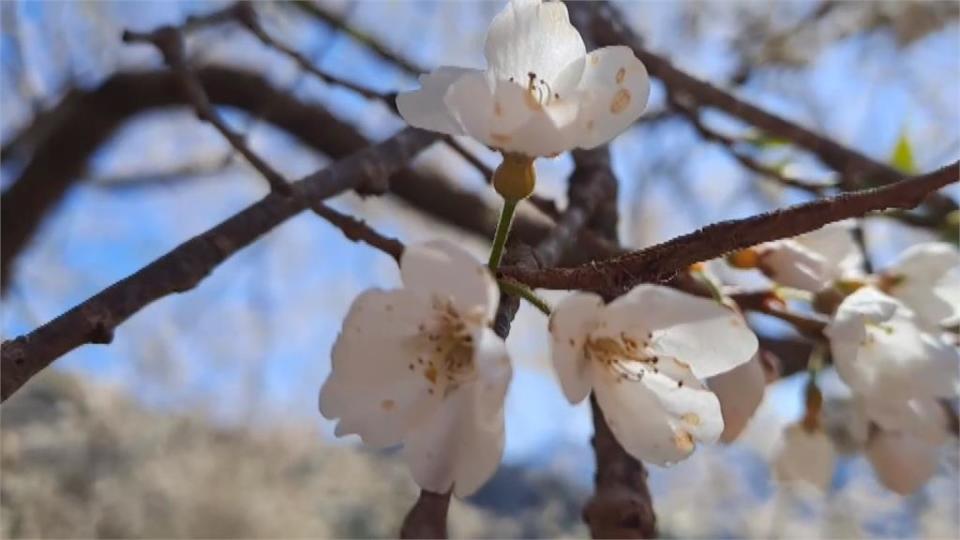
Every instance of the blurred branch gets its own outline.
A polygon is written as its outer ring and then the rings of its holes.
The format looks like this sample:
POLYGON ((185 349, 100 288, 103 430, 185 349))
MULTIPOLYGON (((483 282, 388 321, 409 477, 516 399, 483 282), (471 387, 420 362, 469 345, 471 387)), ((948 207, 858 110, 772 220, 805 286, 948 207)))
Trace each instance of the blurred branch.
MULTIPOLYGON (((35 231, 46 214, 81 175, 87 160, 125 122, 136 115, 153 109, 186 103, 175 76, 167 72, 140 72, 115 74, 95 89, 70 93, 68 108, 64 106, 56 127, 36 150, 18 178, 0 199, 2 267, 0 274, 6 283, 10 275, 10 264, 35 231)), ((261 114, 263 120, 291 134, 305 144, 335 159, 342 158, 371 144, 354 127, 334 117, 318 104, 303 102, 293 95, 277 89, 260 75, 237 69, 217 67, 197 69, 196 74, 210 100, 215 103, 261 114)), ((418 209, 487 237, 495 225, 496 211, 480 196, 459 190, 438 176, 403 169, 391 186, 391 192, 418 209)), ((529 219, 520 214, 514 232, 527 241, 534 242, 547 233, 550 221, 529 219)))
POLYGON ((237 152, 244 156, 247 160, 268 182, 272 190, 285 195, 291 195, 290 186, 284 178, 267 163, 248 147, 242 135, 232 130, 211 104, 206 92, 185 60, 185 45, 182 33, 177 27, 165 26, 151 32, 143 32, 124 31, 122 38, 126 43, 148 43, 156 47, 176 76, 185 98, 192 106, 200 119, 212 125, 229 143, 237 152))
MULTIPOLYGON (((187 100, 193 107, 199 118, 213 125, 238 153, 244 156, 268 182, 274 190, 286 195, 293 195, 287 180, 254 152, 245 142, 245 137, 231 130, 213 107, 202 84, 186 63, 184 56, 185 46, 181 30, 171 27, 164 27, 153 32, 147 33, 124 32, 123 39, 128 42, 147 42, 156 46, 176 75, 187 100)), ((315 213, 340 229, 351 241, 362 241, 389 254, 398 262, 404 246, 398 241, 382 235, 361 221, 336 211, 315 199, 305 199, 301 201, 315 213)))
POLYGON ((694 263, 711 259, 735 250, 782 238, 790 237, 814 230, 832 222, 865 215, 869 212, 893 208, 908 209, 920 204, 928 195, 960 178, 960 163, 956 162, 933 172, 904 180, 884 187, 844 193, 831 197, 772 211, 747 218, 720 222, 691 233, 654 246, 602 261, 571 268, 530 271, 522 269, 502 268, 501 274, 518 280, 532 287, 560 289, 578 289, 598 291, 622 291, 637 283, 648 281, 664 281, 679 271, 694 263))
MULTIPOLYGON (((838 172, 846 190, 897 182, 903 176, 896 169, 801 126, 739 99, 733 95, 677 69, 666 59, 644 48, 639 37, 623 23, 628 19, 608 2, 572 3, 569 7, 574 20, 582 30, 588 30, 600 46, 625 45, 630 46, 652 76, 660 79, 671 92, 687 94, 701 106, 715 107, 760 129, 773 136, 784 139, 814 154, 824 163, 838 172)), ((942 194, 935 194, 925 201, 938 221, 958 208, 957 202, 942 194)))
POLYGON ((65 353, 87 343, 103 344, 111 341, 116 327, 148 304, 167 295, 192 289, 223 261, 273 228, 306 208, 304 201, 325 199, 347 190, 380 191, 385 189, 390 177, 415 155, 435 141, 437 136, 419 130, 406 129, 379 144, 360 151, 291 185, 295 198, 272 193, 211 229, 185 242, 141 269, 28 334, 4 342, 0 348, 0 365, 3 375, 0 385, 0 401, 5 400, 33 376, 65 353))
POLYGON ((343 18, 326 10, 326 8, 318 3, 305 0, 294 0, 291 4, 310 16, 315 18, 330 26, 347 34, 352 38, 365 46, 382 59, 397 66, 410 75, 417 76, 429 70, 418 65, 382 44, 374 37, 353 27, 343 18))
POLYGON ((695 109, 683 103, 681 98, 670 94, 670 102, 690 123, 699 134, 705 139, 723 146, 742 166, 756 173, 764 178, 785 186, 797 188, 815 195, 822 195, 825 190, 835 186, 787 176, 777 168, 768 166, 758 161, 737 148, 743 141, 716 131, 706 126, 695 109))
POLYGON ((266 46, 274 49, 293 60, 300 68, 327 83, 343 87, 369 99, 376 99, 384 101, 392 108, 393 97, 388 94, 382 93, 330 74, 320 69, 302 54, 275 39, 264 29, 254 8, 254 3, 250 1, 241 1, 228 8, 236 19, 266 46))

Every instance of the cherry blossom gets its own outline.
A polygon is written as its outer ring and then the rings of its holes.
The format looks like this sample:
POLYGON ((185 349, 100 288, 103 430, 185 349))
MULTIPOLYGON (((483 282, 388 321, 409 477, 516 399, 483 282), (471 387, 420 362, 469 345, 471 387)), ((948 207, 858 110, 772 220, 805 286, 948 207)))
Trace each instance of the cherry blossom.
POLYGON ((747 263, 741 263, 741 266, 756 267, 772 280, 781 285, 817 293, 837 280, 862 276, 862 254, 853 239, 848 223, 835 223, 793 238, 765 243, 748 251, 754 257, 747 263))
POLYGON ((924 323, 932 327, 956 325, 960 320, 960 251, 953 245, 935 242, 914 245, 904 251, 881 275, 879 286, 889 295, 900 301, 913 310, 924 323))
POLYGON ((902 495, 906 495, 916 492, 933 476, 937 469, 939 461, 939 446, 908 432, 877 430, 872 433, 864 451, 865 455, 871 464, 878 479, 888 489, 902 495))
POLYGON ((774 458, 774 472, 777 480, 786 485, 799 485, 811 487, 823 492, 828 490, 832 479, 836 457, 836 452, 830 438, 818 425, 806 422, 791 423, 784 431, 783 438, 774 458))
POLYGON ((595 294, 576 292, 567 297, 556 307, 550 320, 551 344, 553 363, 565 395, 572 404, 582 401, 592 390, 611 430, 622 446, 635 458, 661 465, 669 465, 685 458, 694 450, 696 442, 715 442, 725 428, 718 397, 702 381, 735 368, 749 360, 757 350, 757 340, 739 314, 711 300, 695 297, 663 286, 641 285, 607 305, 595 294))
POLYGON ((833 360, 838 373, 843 380, 854 392, 872 406, 871 419, 882 421, 892 415, 878 414, 880 404, 887 408, 898 407, 902 412, 908 400, 952 396, 956 394, 960 380, 960 355, 956 348, 943 341, 936 335, 924 331, 913 311, 897 300, 871 287, 863 287, 844 299, 825 332, 829 339, 833 360))
POLYGON ((504 342, 490 329, 500 293, 490 272, 466 252, 444 240, 406 247, 400 263, 403 288, 388 290, 370 289, 355 298, 332 351, 332 372, 320 391, 320 411, 327 419, 338 419, 336 435, 358 434, 365 444, 380 448, 403 444, 402 452, 416 482, 426 490, 443 493, 452 488, 459 497, 473 492, 493 474, 501 458, 504 442, 503 400, 512 373, 504 342))
POLYGON ((649 80, 645 67, 627 46, 604 47, 587 54, 583 40, 570 22, 566 6, 560 2, 541 2, 537 0, 511 0, 490 24, 485 43, 486 70, 444 66, 420 78, 421 89, 398 95, 397 104, 401 116, 412 126, 453 135, 467 135, 506 154, 518 154, 530 157, 551 156, 577 147, 592 148, 607 142, 627 128, 645 109, 649 92, 649 80))

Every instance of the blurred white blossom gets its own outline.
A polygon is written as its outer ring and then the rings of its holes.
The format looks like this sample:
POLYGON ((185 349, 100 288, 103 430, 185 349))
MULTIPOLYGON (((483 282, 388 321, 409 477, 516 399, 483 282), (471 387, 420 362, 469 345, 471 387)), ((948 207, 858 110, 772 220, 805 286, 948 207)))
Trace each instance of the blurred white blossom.
POLYGON ((799 422, 789 425, 784 431, 783 438, 774 458, 774 471, 778 481, 787 485, 812 487, 823 492, 829 489, 834 469, 836 453, 829 437, 816 423, 799 422))
POLYGON ((932 242, 913 245, 900 254, 897 260, 886 269, 881 276, 880 283, 886 293, 907 305, 923 322, 931 327, 956 325, 960 320, 960 251, 954 246, 946 243, 932 242))
POLYGON ((937 335, 926 332, 910 309, 900 302, 871 287, 863 287, 844 299, 825 332, 829 339, 833 360, 838 373, 854 394, 865 401, 870 419, 889 429, 902 427, 901 421, 912 416, 904 414, 910 400, 952 396, 956 394, 960 380, 960 356, 956 348, 945 342, 937 335))
POLYGON ((767 243, 755 248, 759 255, 758 267, 765 275, 778 284, 812 292, 817 292, 829 286, 836 280, 862 276, 863 255, 853 239, 849 224, 844 222, 831 224, 811 232, 791 238, 767 243))

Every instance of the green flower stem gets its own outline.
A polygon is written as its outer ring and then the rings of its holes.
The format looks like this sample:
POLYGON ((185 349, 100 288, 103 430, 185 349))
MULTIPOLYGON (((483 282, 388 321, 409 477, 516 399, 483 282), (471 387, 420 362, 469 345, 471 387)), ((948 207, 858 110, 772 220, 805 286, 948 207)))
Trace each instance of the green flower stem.
POLYGON ((504 203, 496 230, 490 255, 488 265, 491 271, 496 272, 500 264, 502 258, 505 245, 510 231, 515 210, 519 201, 511 199, 504 199, 504 203))
POLYGON ((551 308, 544 300, 537 296, 535 292, 524 284, 505 278, 498 280, 500 288, 504 293, 522 298, 527 301, 547 316, 551 315, 551 308))

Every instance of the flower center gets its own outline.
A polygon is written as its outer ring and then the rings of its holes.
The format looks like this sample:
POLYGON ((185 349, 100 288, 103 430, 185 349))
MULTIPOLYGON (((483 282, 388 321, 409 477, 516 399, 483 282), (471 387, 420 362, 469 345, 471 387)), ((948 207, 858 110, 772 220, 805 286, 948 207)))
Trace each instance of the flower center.
POLYGON ((656 365, 660 360, 657 356, 650 353, 648 347, 651 335, 639 342, 621 331, 619 339, 607 336, 598 337, 588 336, 584 345, 584 350, 587 360, 596 362, 605 367, 617 378, 617 383, 624 380, 639 381, 649 369, 655 373, 659 371, 656 365))
MULTIPOLYGON (((553 90, 550 84, 545 79, 539 78, 535 72, 529 72, 527 75, 528 79, 527 86, 526 103, 529 108, 533 110, 539 110, 544 106, 548 105, 554 100, 560 100, 559 94, 553 90)), ((514 83, 519 84, 512 76, 509 80, 514 83)))
POLYGON ((473 360, 474 346, 472 332, 467 323, 467 319, 460 314, 449 300, 433 299, 434 317, 430 323, 420 324, 419 335, 422 340, 421 353, 418 357, 416 365, 411 363, 409 367, 413 371, 422 370, 422 374, 429 383, 428 394, 441 394, 444 398, 461 385, 476 378, 475 368, 473 360))

